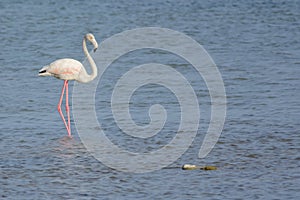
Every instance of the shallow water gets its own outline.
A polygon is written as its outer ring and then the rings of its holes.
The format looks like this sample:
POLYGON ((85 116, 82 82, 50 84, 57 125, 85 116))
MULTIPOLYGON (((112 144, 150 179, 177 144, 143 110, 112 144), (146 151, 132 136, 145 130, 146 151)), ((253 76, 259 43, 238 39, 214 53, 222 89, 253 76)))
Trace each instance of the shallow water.
POLYGON ((120 1, 116 2, 104 1, 66 1, 60 2, 4 0, 0 2, 1 39, 0 66, 1 89, 0 136, 0 194, 2 199, 186 199, 298 199, 300 195, 299 190, 299 176, 300 86, 300 45, 299 38, 300 26, 299 1, 252 1, 247 3, 239 1, 174 1, 169 2, 151 1, 120 1), (195 76, 194 70, 183 60, 159 51, 148 51, 134 52, 125 56, 111 66, 106 72, 107 77, 97 91, 98 97, 96 106, 97 116, 111 140, 133 151, 150 151, 168 142, 178 128, 179 106, 171 92, 163 88, 152 85, 139 89, 133 99, 132 116, 137 124, 145 124, 149 121, 147 112, 151 103, 162 103, 172 115, 164 128, 162 136, 153 141, 137 140, 123 135, 112 119, 111 112, 107 106, 111 89, 120 75, 133 66, 153 61, 168 64, 185 75, 192 82, 199 99, 201 116, 198 134, 190 148, 177 161, 166 168, 154 172, 138 174, 121 172, 107 167, 92 156, 82 144, 72 120, 73 139, 67 138, 65 130, 56 109, 62 81, 51 78, 43 78, 37 77, 38 70, 43 66, 59 58, 69 57, 84 60, 81 48, 81 38, 87 32, 93 32, 100 42, 117 33, 134 28, 154 26, 173 29, 184 33, 201 43, 213 58, 222 75, 226 89, 227 101, 227 113, 225 125, 221 137, 212 152, 205 159, 199 159, 197 155, 210 118, 209 99, 207 89, 201 77, 195 76), (214 165, 219 168, 215 171, 181 171, 180 166, 185 163, 214 165), (153 101, 149 97, 149 93, 156 97, 153 101))

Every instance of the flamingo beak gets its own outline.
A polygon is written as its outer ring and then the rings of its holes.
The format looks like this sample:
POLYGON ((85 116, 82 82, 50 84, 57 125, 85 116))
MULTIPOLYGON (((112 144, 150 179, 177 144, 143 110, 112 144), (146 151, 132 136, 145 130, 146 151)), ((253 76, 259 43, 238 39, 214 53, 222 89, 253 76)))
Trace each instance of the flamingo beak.
POLYGON ((96 52, 97 48, 94 48, 93 51, 96 52))

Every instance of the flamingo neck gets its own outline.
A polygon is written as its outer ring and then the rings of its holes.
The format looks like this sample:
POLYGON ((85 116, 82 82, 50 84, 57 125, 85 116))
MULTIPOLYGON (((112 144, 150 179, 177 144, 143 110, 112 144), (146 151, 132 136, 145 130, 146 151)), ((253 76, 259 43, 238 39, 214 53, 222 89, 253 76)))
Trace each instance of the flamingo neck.
POLYGON ((92 73, 90 75, 86 73, 86 71, 82 72, 84 73, 84 76, 81 77, 79 81, 82 82, 89 82, 93 80, 97 75, 97 67, 93 59, 89 53, 87 47, 86 43, 86 39, 85 36, 82 43, 83 49, 83 51, 88 60, 89 63, 92 69, 92 73))

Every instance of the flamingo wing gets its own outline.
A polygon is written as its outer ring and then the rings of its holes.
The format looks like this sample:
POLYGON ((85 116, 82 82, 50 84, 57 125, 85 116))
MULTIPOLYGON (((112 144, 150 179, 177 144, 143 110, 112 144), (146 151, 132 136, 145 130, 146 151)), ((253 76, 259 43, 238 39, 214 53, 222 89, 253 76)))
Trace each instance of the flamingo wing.
POLYGON ((60 59, 53 62, 49 65, 44 67, 39 71, 39 75, 42 76, 53 76, 59 79, 68 80, 76 80, 83 66, 82 65, 79 61, 72 59, 60 59))

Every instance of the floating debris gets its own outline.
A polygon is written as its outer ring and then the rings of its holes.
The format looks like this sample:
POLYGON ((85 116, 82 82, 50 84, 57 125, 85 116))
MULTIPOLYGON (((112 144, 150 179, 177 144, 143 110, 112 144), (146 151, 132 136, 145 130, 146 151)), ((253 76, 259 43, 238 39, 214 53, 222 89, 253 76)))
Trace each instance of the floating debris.
POLYGON ((218 168, 214 166, 200 166, 188 164, 184 164, 182 167, 183 170, 193 170, 197 169, 204 170, 215 170, 218 168))

